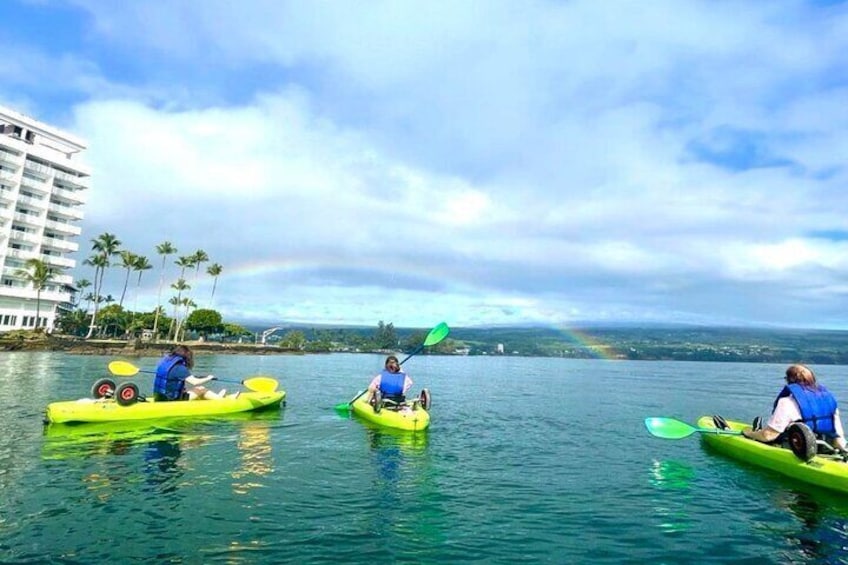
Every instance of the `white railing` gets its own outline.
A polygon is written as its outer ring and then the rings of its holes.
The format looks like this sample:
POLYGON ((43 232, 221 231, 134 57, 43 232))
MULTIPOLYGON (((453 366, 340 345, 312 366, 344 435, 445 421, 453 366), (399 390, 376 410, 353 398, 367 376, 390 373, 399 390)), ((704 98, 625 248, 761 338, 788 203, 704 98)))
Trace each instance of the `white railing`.
POLYGON ((55 230, 64 234, 73 235, 81 235, 81 227, 70 223, 53 221, 54 220, 46 220, 45 223, 45 227, 55 230))
POLYGON ((79 243, 55 238, 46 237, 42 239, 43 244, 54 248, 69 252, 76 252, 79 248, 79 243))
POLYGON ((13 217, 15 221, 31 225, 43 225, 44 221, 42 217, 35 215, 27 214, 16 212, 13 217))
POLYGON ((70 190, 56 186, 54 184, 53 194, 68 200, 75 203, 84 203, 84 193, 81 191, 70 190))
POLYGON ((9 236, 10 239, 18 241, 23 241, 37 243, 41 240, 36 236, 28 233, 13 229, 9 236))
POLYGON ((52 255, 48 255, 42 254, 41 259, 48 264, 64 268, 73 268, 76 264, 75 260, 63 257, 52 255))
POLYGON ((83 218, 83 212, 77 208, 71 206, 55 203, 57 202, 51 202, 48 206, 48 210, 54 213, 66 216, 78 220, 83 218))

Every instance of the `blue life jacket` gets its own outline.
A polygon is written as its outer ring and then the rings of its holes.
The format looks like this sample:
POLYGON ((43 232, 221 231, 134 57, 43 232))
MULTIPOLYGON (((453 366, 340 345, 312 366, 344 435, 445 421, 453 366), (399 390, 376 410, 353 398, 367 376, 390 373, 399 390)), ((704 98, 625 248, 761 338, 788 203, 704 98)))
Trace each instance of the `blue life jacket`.
POLYGON ((179 365, 186 366, 186 360, 182 356, 176 355, 168 355, 157 365, 155 376, 153 389, 154 393, 158 393, 172 400, 177 400, 181 398, 185 388, 185 380, 170 375, 172 369, 179 365))
POLYGON ((401 371, 397 373, 393 373, 386 370, 381 371, 380 389, 383 395, 390 397, 402 397, 406 374, 401 371))
POLYGON ((774 403, 774 408, 782 397, 791 396, 799 406, 803 422, 816 434, 820 434, 829 438, 836 437, 834 417, 837 407, 837 402, 835 398, 824 386, 820 385, 814 390, 793 383, 787 385, 782 389, 774 403))

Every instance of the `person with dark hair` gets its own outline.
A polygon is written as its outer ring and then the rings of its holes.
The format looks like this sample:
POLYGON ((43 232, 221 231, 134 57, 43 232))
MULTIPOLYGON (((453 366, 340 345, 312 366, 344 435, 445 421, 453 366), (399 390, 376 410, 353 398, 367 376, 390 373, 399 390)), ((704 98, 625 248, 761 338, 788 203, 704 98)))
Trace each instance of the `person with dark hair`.
POLYGON ((815 435, 831 443, 832 446, 842 450, 847 449, 836 399, 823 385, 818 384, 814 372, 804 365, 796 364, 788 367, 785 374, 786 385, 782 388, 774 403, 771 415, 765 427, 759 429, 745 428, 742 432, 745 437, 766 443, 775 442, 793 422, 805 423, 815 435))
POLYGON ((374 377, 370 383, 368 389, 369 396, 368 399, 369 402, 373 399, 375 391, 379 390, 383 399, 387 399, 399 404, 405 401, 405 394, 414 383, 409 376, 401 370, 397 357, 393 355, 389 355, 386 359, 384 365, 384 370, 374 377))
POLYGON ((194 365, 194 355, 190 348, 184 345, 178 345, 160 361, 155 371, 154 388, 154 400, 159 401, 192 400, 201 399, 223 399, 226 395, 226 390, 222 390, 217 393, 201 386, 215 379, 214 374, 203 377, 194 376, 191 371, 194 365), (187 390, 186 383, 194 387, 187 390))

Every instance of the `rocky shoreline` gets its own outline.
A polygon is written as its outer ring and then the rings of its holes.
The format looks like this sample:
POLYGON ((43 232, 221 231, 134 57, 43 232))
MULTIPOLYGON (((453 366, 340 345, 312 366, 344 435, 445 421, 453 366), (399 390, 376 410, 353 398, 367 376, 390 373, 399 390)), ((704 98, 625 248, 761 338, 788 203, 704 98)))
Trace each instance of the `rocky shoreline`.
MULTIPOLYGON (((66 336, 18 334, 0 337, 0 351, 42 351, 61 352, 80 355, 96 355, 138 357, 161 356, 175 346, 174 342, 154 342, 138 340, 119 340, 85 339, 66 336)), ((184 342, 197 354, 252 354, 256 355, 277 354, 302 354, 302 352, 287 350, 279 347, 253 344, 210 343, 202 341, 184 342)))

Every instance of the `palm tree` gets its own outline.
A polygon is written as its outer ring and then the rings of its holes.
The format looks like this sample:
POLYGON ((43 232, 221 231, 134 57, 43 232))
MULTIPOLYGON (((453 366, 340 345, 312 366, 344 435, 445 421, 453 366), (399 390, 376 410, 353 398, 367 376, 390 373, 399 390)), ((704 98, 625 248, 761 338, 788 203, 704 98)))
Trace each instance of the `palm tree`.
POLYGON ((161 310, 161 299, 162 289, 164 282, 164 278, 165 264, 167 256, 177 253, 177 249, 168 241, 164 241, 164 242, 156 246, 156 252, 162 256, 162 262, 160 272, 160 278, 158 291, 156 312, 154 318, 154 324, 153 333, 154 339, 158 338, 157 329, 158 331, 158 323, 161 310))
POLYGON ((95 267, 93 290, 87 297, 89 304, 93 302, 94 308, 89 326, 89 331, 86 337, 91 337, 94 330, 96 317, 99 307, 99 303, 102 302, 99 292, 99 286, 98 282, 102 278, 100 272, 109 266, 109 262, 108 257, 101 255, 93 255, 82 262, 86 265, 95 267))
POLYGON ((119 307, 123 307, 123 303, 125 298, 126 293, 131 272, 134 267, 138 255, 127 250, 123 250, 119 253, 122 262, 120 266, 126 270, 126 275, 119 303, 119 307))
POLYGON ((187 268, 194 267, 195 263, 195 259, 193 255, 191 256, 182 256, 175 260, 175 264, 181 268, 180 275, 180 279, 185 279, 185 272, 187 268))
POLYGON ((109 258, 118 252, 121 242, 112 234, 106 232, 92 240, 92 250, 96 253, 84 263, 95 266, 95 278, 94 283, 95 305, 88 333, 86 337, 88 339, 92 336, 96 325, 96 318, 100 302, 99 298, 102 287, 105 270, 109 265, 109 258))
POLYGON ((182 292, 191 288, 183 278, 179 278, 175 283, 171 285, 171 288, 177 291, 177 296, 174 297, 168 302, 174 306, 174 317, 172 321, 172 328, 169 329, 169 337, 171 334, 171 330, 173 330, 173 336, 176 341, 179 327, 178 308, 180 305, 184 305, 184 300, 182 297, 182 292))
POLYGON ((138 310, 137 306, 141 280, 143 271, 153 269, 146 256, 136 255, 135 260, 133 264, 132 269, 138 273, 137 282, 135 292, 135 299, 132 320, 134 320, 135 315, 138 310))
POLYGON ((192 257, 196 272, 195 273, 195 282, 199 274, 199 271, 201 264, 209 261, 209 256, 205 251, 198 249, 192 257))
MULTIPOLYGON (((78 280, 76 284, 77 288, 80 292, 77 296, 77 298, 75 306, 78 307, 80 302, 83 298, 82 291, 91 286, 92 282, 84 278, 78 280)), ((87 311, 90 304, 88 304, 86 310, 87 311)))
POLYGON ((210 310, 214 302, 214 296, 217 284, 218 277, 222 272, 222 266, 216 263, 212 263, 207 269, 206 273, 213 277, 213 286, 210 301, 210 310))
POLYGON ((40 322, 40 296, 41 292, 49 281, 56 275, 56 270, 44 261, 34 258, 29 258, 25 263, 25 268, 17 270, 17 275, 25 279, 36 291, 36 306, 35 329, 38 329, 40 322))
MULTIPOLYGON (((132 267, 133 271, 138 272, 138 275, 136 289, 136 303, 137 305, 138 292, 140 285, 143 272, 144 271, 152 269, 152 266, 149 262, 148 258, 144 256, 137 255, 134 263, 132 267)), ((136 309, 138 307, 133 307, 136 309)))

